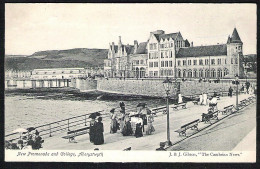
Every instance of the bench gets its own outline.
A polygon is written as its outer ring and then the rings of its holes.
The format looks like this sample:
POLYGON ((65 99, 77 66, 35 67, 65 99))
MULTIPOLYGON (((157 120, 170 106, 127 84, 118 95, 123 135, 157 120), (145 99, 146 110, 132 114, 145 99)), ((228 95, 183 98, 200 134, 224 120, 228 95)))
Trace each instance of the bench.
POLYGON ((204 120, 205 123, 210 122, 211 124, 211 119, 215 119, 218 120, 218 116, 219 110, 215 111, 209 111, 208 113, 204 113, 200 116, 202 116, 202 123, 204 120))
POLYGON ((167 113, 166 106, 162 106, 164 107, 160 107, 152 109, 152 114, 156 116, 157 113, 162 111, 164 115, 165 114, 167 113))
POLYGON ((244 99, 240 101, 241 105, 246 106, 250 105, 247 103, 249 103, 247 99, 244 99))
POLYGON ((83 135, 88 133, 90 131, 88 131, 90 127, 88 127, 90 126, 86 127, 70 131, 67 132, 67 135, 62 137, 62 138, 67 139, 69 139, 69 142, 74 141, 76 136, 78 136, 83 135))
POLYGON ((186 107, 186 103, 179 103, 181 104, 176 104, 173 106, 171 107, 175 110, 178 110, 178 107, 182 107, 184 109, 188 108, 186 107))
POLYGON ((219 111, 222 112, 222 115, 225 115, 230 112, 231 113, 233 113, 233 109, 235 109, 235 106, 234 105, 230 105, 225 107, 223 107, 225 108, 219 111))
POLYGON ((180 137, 182 134, 182 136, 186 136, 186 130, 191 129, 196 129, 198 132, 198 124, 200 121, 200 119, 196 119, 198 120, 195 120, 186 124, 182 126, 180 126, 182 127, 174 132, 180 133, 179 134, 180 137))

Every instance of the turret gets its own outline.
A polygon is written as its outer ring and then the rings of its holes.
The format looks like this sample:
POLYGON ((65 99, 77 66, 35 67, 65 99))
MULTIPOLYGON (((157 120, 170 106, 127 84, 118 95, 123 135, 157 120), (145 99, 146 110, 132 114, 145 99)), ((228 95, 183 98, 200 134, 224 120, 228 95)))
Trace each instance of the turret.
POLYGON ((229 66, 230 77, 234 77, 237 73, 241 78, 244 74, 242 70, 243 70, 242 64, 243 50, 243 43, 241 40, 236 28, 234 28, 232 35, 228 37, 227 44, 227 63, 229 66))

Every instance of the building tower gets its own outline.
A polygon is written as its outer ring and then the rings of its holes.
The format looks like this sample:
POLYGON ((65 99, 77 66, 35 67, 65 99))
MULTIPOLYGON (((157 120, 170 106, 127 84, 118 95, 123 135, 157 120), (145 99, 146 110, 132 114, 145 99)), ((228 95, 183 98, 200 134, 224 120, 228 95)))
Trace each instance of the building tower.
POLYGON ((235 76, 236 75, 240 75, 238 76, 242 77, 244 76, 243 69, 242 61, 243 57, 243 43, 240 38, 236 28, 234 28, 231 38, 229 35, 227 42, 227 61, 229 72, 229 77, 234 78, 235 76))

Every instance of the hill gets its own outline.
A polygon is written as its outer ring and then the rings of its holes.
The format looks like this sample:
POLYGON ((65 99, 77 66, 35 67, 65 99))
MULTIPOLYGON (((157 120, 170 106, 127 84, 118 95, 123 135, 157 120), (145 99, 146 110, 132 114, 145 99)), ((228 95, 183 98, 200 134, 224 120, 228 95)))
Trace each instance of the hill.
POLYGON ((95 49, 79 48, 75 48, 77 49, 59 50, 40 51, 26 57, 10 57, 6 56, 5 59, 5 68, 6 70, 10 69, 19 70, 30 70, 38 68, 55 68, 60 67, 58 68, 79 67, 93 67, 102 66, 105 58, 107 57, 107 54, 108 50, 106 49, 95 49))

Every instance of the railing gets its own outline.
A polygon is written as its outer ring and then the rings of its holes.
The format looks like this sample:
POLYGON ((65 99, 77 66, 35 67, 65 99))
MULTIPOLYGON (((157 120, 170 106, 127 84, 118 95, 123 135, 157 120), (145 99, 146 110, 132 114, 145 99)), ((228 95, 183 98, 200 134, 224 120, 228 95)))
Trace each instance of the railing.
MULTIPOLYGON (((61 120, 46 124, 35 127, 39 132, 41 137, 51 137, 55 134, 60 133, 63 131, 68 131, 73 130, 81 126, 87 126, 90 121, 89 115, 93 113, 88 113, 82 115, 76 116, 62 120, 61 120)), ((21 137, 16 135, 19 133, 13 133, 5 135, 5 139, 10 141, 11 140, 17 140, 21 137)), ((107 118, 111 116, 110 115, 109 112, 105 112, 104 110, 100 111, 96 111, 100 113, 104 112, 106 113, 101 114, 103 118, 107 118)), ((134 111, 136 110, 136 106, 125 106, 127 107, 126 111, 134 111)), ((115 110, 120 109, 120 107, 116 107, 115 110)))

